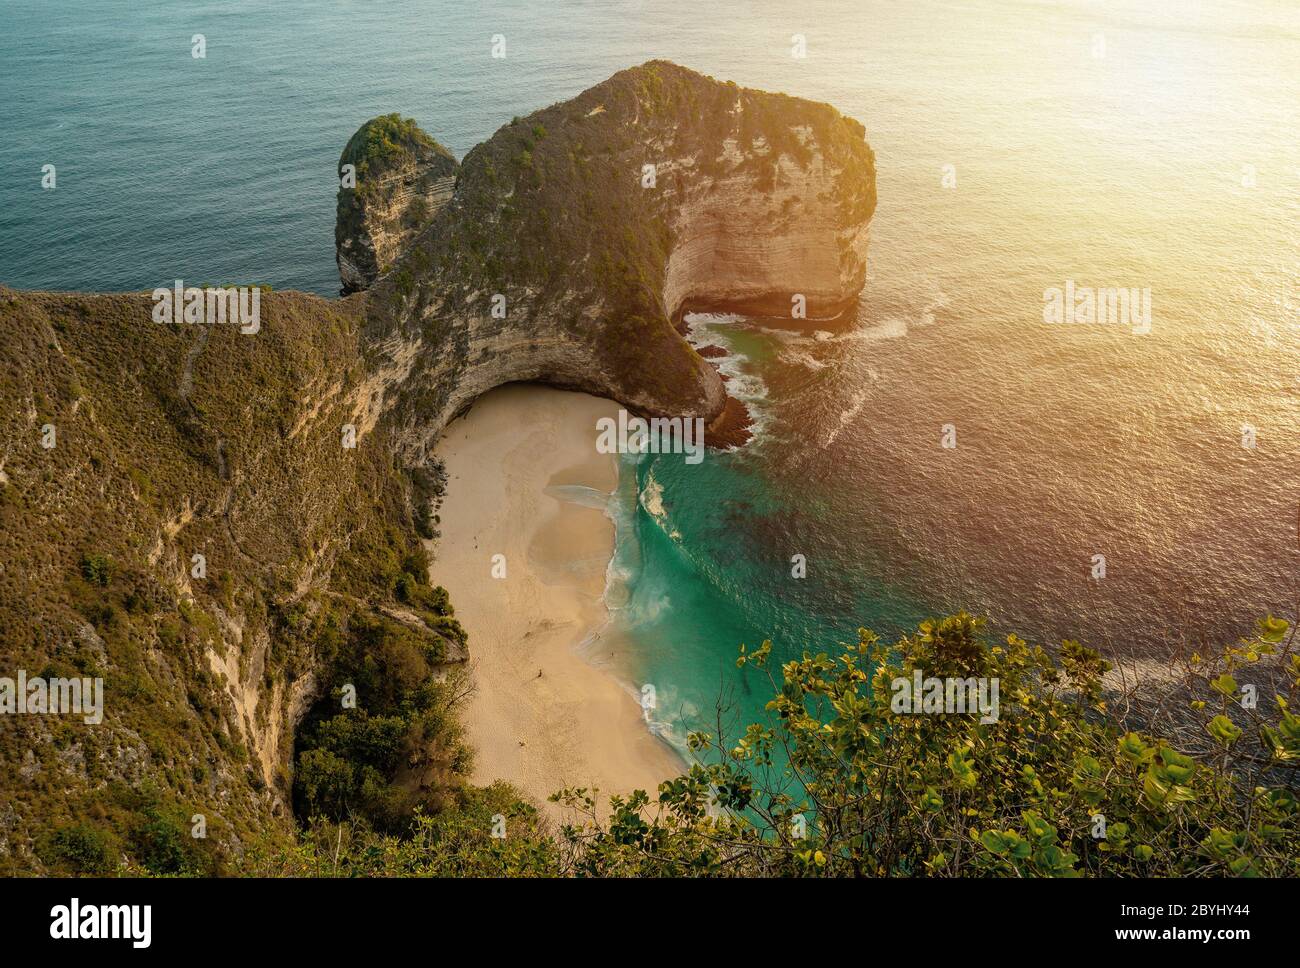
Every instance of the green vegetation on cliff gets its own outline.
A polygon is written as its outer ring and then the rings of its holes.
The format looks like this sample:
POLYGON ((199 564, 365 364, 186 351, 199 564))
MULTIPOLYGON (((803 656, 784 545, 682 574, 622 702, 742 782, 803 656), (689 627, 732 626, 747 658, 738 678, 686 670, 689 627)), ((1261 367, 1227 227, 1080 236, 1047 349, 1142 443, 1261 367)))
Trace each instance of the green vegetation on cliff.
POLYGON ((378 180, 372 177, 395 165, 400 159, 418 154, 430 154, 444 158, 454 166, 455 160, 451 153, 421 129, 415 121, 395 113, 377 117, 367 122, 349 139, 340 158, 340 167, 350 164, 355 166, 357 182, 356 190, 363 195, 376 195, 379 190, 378 180))
POLYGON ((773 690, 768 719, 735 736, 693 735, 700 763, 656 791, 611 798, 607 820, 599 817, 595 790, 565 790, 553 798, 573 808, 574 821, 559 831, 541 831, 528 813, 501 800, 495 821, 478 801, 453 817, 418 817, 413 836, 397 840, 324 825, 287 852, 257 854, 245 873, 399 876, 494 875, 557 876, 1065 876, 1295 876, 1300 873, 1300 807, 1293 787, 1300 758, 1300 719, 1290 710, 1300 683, 1294 628, 1279 619, 1262 621, 1256 634, 1210 659, 1189 655, 1182 689, 1166 697, 1187 715, 1147 711, 1151 731, 1121 724, 1106 706, 1105 661, 1077 643, 1064 643, 1058 659, 1014 636, 991 644, 981 621, 962 614, 922 624, 916 633, 887 645, 868 632, 835 653, 805 654, 774 673, 768 669, 769 647, 741 651, 740 665, 756 668, 773 690), (894 710, 895 680, 926 676, 999 680, 1001 715, 983 723, 979 712, 911 715, 894 710), (1235 677, 1276 687, 1252 704, 1235 677))
POLYGON ((424 680, 410 697, 378 698, 357 678, 360 708, 381 719, 398 705, 404 741, 430 740, 418 779, 405 759, 366 777, 378 798, 396 802, 411 786, 410 809, 435 803, 466 762, 438 678, 464 660, 466 639, 442 590, 427 587, 425 555, 415 532, 438 488, 436 472, 399 466, 381 431, 359 435, 355 449, 343 445, 364 373, 356 302, 331 302, 293 293, 262 294, 262 331, 248 336, 229 326, 171 326, 153 323, 147 297, 22 294, 0 288, 0 638, 5 676, 103 678, 103 722, 93 725, 69 715, 0 715, 0 872, 92 872, 121 866, 163 873, 223 871, 255 839, 292 840, 291 792, 298 717, 316 722, 331 690, 359 672, 357 652, 372 641, 409 677, 424 680))
POLYGON ((432 148, 440 148, 435 141, 419 128, 414 119, 404 118, 397 112, 374 118, 356 132, 345 147, 341 160, 359 165, 391 160, 413 143, 432 148))

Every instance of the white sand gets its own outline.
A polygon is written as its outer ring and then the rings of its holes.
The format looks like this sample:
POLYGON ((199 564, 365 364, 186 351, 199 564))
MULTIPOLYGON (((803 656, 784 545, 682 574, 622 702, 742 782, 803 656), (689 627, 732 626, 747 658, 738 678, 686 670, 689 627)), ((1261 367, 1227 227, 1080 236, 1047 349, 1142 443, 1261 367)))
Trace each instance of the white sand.
POLYGON ((679 755, 648 732, 633 694, 607 671, 592 666, 574 650, 589 634, 602 628, 608 615, 602 601, 606 568, 613 551, 614 527, 602 511, 564 501, 545 492, 552 485, 583 484, 609 494, 617 481, 616 458, 595 451, 597 418, 617 415, 617 405, 591 396, 526 385, 511 385, 482 396, 469 413, 448 426, 436 450, 446 463, 449 484, 441 512, 441 539, 432 546, 431 580, 447 588, 457 616, 467 630, 476 691, 464 715, 469 741, 477 752, 473 780, 481 784, 504 778, 529 795, 555 820, 562 812, 545 798, 566 786, 598 787, 606 797, 642 788, 653 795, 659 782, 684 772, 679 755), (493 578, 494 555, 505 555, 506 578, 493 578))

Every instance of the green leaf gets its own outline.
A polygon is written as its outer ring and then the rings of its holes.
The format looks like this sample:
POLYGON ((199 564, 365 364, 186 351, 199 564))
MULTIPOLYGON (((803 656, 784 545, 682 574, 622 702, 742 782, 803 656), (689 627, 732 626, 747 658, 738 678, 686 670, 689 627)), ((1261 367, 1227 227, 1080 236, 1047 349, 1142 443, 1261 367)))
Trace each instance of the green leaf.
POLYGON ((1275 618, 1271 615, 1263 619, 1260 619, 1257 623, 1259 638, 1265 642, 1274 643, 1281 642, 1286 635, 1290 624, 1285 619, 1275 618))
POLYGON ((1235 699, 1239 692, 1238 685, 1234 677, 1229 673, 1225 672, 1216 679, 1211 681, 1209 685, 1217 691, 1224 695, 1235 699))
POLYGON ((1150 761, 1154 755, 1154 751, 1142 738, 1138 733, 1130 732, 1121 737, 1118 743, 1118 754, 1127 761, 1135 765, 1141 765, 1150 761))
POLYGON ((988 830, 979 835, 979 841, 986 849, 998 856, 1005 856, 1010 849, 1010 844, 1002 832, 988 830))
POLYGON ((1220 714, 1214 717, 1207 725, 1208 732, 1217 740, 1226 747, 1231 745, 1242 735, 1242 731, 1225 715, 1220 714))

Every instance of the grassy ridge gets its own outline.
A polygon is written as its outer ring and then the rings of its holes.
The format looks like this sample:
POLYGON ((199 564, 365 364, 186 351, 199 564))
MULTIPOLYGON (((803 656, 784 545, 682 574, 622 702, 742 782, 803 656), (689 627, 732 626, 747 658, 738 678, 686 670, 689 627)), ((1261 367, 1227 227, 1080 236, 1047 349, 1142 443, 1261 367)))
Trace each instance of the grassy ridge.
POLYGON ((4 784, 0 786, 0 871, 93 870, 122 858, 158 871, 222 869, 255 836, 291 837, 289 764, 293 746, 289 707, 328 693, 336 678, 335 662, 362 637, 419 642, 434 664, 446 658, 447 642, 463 652, 464 638, 444 598, 411 581, 422 572, 414 509, 428 498, 396 464, 379 428, 345 450, 340 431, 353 417, 355 389, 364 376, 358 305, 290 293, 264 294, 262 332, 245 336, 234 328, 153 324, 148 297, 28 295, 0 289, 0 441, 0 630, 5 674, 102 676, 105 682, 105 723, 92 727, 70 716, 0 716, 4 784), (193 816, 203 815, 208 837, 190 837, 193 816), (384 615, 384 608, 409 612, 405 626, 384 615), (195 578, 195 554, 204 557, 205 575, 195 578), (53 447, 41 443, 52 426, 53 447))

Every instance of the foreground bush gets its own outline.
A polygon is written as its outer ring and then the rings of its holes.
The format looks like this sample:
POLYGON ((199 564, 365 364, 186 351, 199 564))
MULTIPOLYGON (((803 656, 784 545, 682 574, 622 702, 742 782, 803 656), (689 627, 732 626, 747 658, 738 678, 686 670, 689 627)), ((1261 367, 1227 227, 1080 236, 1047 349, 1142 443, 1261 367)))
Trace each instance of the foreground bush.
POLYGON ((504 786, 477 795, 459 813, 420 819, 413 838, 372 837, 349 828, 322 843, 318 828, 287 867, 296 873, 638 876, 1293 876, 1300 872, 1300 830, 1293 786, 1300 749, 1300 720, 1290 710, 1300 676, 1292 629, 1280 619, 1262 621, 1255 635, 1208 661, 1190 654, 1177 677, 1144 705, 1126 707, 1144 730, 1112 714, 1107 704, 1119 696, 1099 655, 1067 641, 1056 658, 1014 636, 990 645, 982 620, 963 614, 928 623, 891 646, 864 630, 855 645, 770 667, 770 644, 742 653, 738 662, 768 677, 774 690, 768 720, 730 739, 700 732, 690 738, 699 761, 686 774, 660 785, 656 799, 641 791, 599 810, 596 791, 569 789, 552 796, 578 819, 551 833, 504 786), (998 713, 898 711, 897 684, 917 674, 998 683, 998 713), (315 844, 333 851, 325 865, 315 858, 315 844))
MULTIPOLYGON (((589 822, 563 831, 573 871, 595 874, 1134 876, 1294 875, 1300 872, 1300 846, 1293 773, 1300 750, 1300 722, 1289 708, 1300 674, 1284 621, 1266 620, 1254 638, 1222 653, 1212 664, 1191 656, 1192 674, 1178 684, 1186 715, 1174 714, 1167 702, 1148 715, 1155 734, 1125 728, 1107 712, 1102 679, 1109 667, 1092 651, 1066 642, 1058 659, 1014 636, 997 645, 986 644, 982 621, 963 614, 922 625, 917 633, 887 648, 868 632, 837 656, 805 654, 773 676, 772 724, 752 726, 731 744, 701 733, 691 739, 706 761, 660 789, 657 805, 641 794, 619 804, 608 824, 589 822), (979 713, 900 715, 891 709, 895 680, 911 680, 918 669, 924 676, 997 679, 1002 707, 997 722, 981 722, 979 713), (1232 672, 1266 662, 1285 686, 1266 704, 1259 690, 1239 687, 1232 672), (1198 721, 1203 740, 1191 756, 1161 736, 1181 734, 1198 721)), ((585 791, 567 791, 562 798, 586 811, 593 805, 585 791)), ((769 644, 739 660, 766 670, 769 644)))

